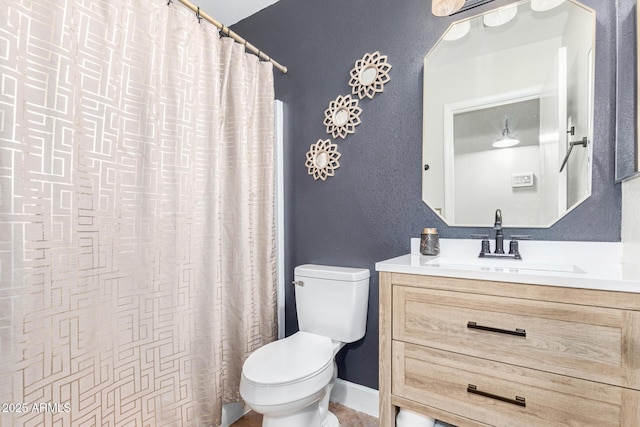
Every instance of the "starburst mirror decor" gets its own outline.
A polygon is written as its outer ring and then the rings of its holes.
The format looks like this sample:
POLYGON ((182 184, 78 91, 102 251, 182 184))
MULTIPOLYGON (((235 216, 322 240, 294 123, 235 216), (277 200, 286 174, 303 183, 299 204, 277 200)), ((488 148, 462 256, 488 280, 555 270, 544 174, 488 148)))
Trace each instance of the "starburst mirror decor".
POLYGON ((316 143, 311 145, 309 150, 306 154, 307 159, 305 165, 308 169, 308 174, 313 176, 315 180, 321 179, 323 182, 330 176, 334 176, 336 170, 340 165, 338 161, 341 155, 337 150, 338 148, 337 144, 332 144, 329 139, 323 140, 319 139, 316 143))
POLYGON ((369 53, 365 54, 363 58, 356 61, 355 66, 351 71, 351 79, 348 85, 352 86, 352 94, 358 95, 360 99, 367 97, 371 99, 378 93, 382 93, 384 89, 384 85, 390 81, 389 72, 392 67, 387 61, 388 57, 377 51, 371 54, 369 53))
POLYGON ((325 118, 323 123, 326 127, 326 131, 335 138, 339 137, 344 139, 347 135, 355 133, 355 127, 361 123, 359 116, 363 110, 358 106, 359 102, 357 99, 352 99, 351 95, 345 96, 338 96, 335 100, 330 102, 329 107, 325 111, 325 118))

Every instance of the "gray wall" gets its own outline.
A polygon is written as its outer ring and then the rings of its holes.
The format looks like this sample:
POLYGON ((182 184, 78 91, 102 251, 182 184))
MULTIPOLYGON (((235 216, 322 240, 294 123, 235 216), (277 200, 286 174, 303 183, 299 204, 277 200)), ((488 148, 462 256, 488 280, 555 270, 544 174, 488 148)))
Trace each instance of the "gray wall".
POLYGON ((637 73, 636 28, 637 24, 636 13, 636 2, 629 0, 617 0, 617 17, 617 45, 619 54, 617 56, 617 109, 616 120, 617 124, 616 147, 616 180, 623 180, 635 175, 638 155, 639 154, 635 148, 637 143, 636 123, 637 115, 636 95, 637 91, 636 78, 637 73))
MULTIPOLYGON (((424 226, 438 227, 442 238, 467 238, 470 234, 489 230, 446 226, 421 200, 422 90, 423 57, 453 20, 486 10, 486 6, 449 18, 436 18, 430 14, 430 0, 283 0, 235 25, 235 30, 289 68, 289 74, 276 73, 276 96, 285 102, 286 279, 290 284, 293 269, 297 264, 312 263, 369 268, 372 272, 367 333, 364 339, 348 346, 338 358, 340 378, 374 388, 378 386, 378 281, 374 262, 408 253, 410 238, 417 237, 424 226), (342 155, 336 175, 325 182, 315 182, 304 167, 306 150, 319 139, 330 138, 322 124, 326 107, 336 96, 350 93, 349 72, 358 58, 377 50, 388 55, 392 68, 384 93, 360 102, 362 123, 350 137, 336 140, 342 155)), ((621 191, 614 178, 616 80, 616 7, 614 1, 584 0, 585 4, 597 10, 597 26, 593 190, 592 197, 550 229, 518 229, 518 234, 531 234, 536 240, 571 240, 620 241, 621 191)), ((287 335, 297 330, 293 288, 288 285, 286 299, 287 335)), ((496 0, 491 6, 507 4, 509 0, 496 0)), ((494 218, 487 218, 488 228, 494 218)))

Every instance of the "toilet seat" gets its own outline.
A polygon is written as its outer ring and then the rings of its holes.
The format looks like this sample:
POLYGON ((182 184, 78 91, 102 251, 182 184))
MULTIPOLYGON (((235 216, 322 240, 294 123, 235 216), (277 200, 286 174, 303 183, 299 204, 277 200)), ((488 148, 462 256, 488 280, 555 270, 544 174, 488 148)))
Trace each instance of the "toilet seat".
POLYGON ((281 385, 297 382, 311 377, 325 369, 333 360, 333 344, 330 338, 305 332, 298 332, 291 336, 268 344, 255 351, 246 361, 243 367, 243 374, 246 379, 257 385, 281 385))
POLYGON ((273 342, 262 347, 251 354, 244 364, 240 386, 240 392, 244 400, 254 408, 263 406, 282 405, 309 398, 318 399, 322 396, 324 388, 330 383, 334 372, 334 357, 333 344, 330 338, 305 332, 298 332, 292 336, 273 342))

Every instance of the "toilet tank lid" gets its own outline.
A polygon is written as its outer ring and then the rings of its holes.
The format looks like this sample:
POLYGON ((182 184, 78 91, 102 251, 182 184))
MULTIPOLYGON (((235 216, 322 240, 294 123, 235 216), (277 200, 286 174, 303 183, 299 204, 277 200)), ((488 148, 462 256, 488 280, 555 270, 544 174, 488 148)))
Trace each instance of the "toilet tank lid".
POLYGON ((306 265, 297 266, 294 271, 295 277, 302 277, 317 278, 341 281, 358 281, 370 278, 370 273, 369 269, 345 267, 332 266, 309 264, 304 264, 306 265))

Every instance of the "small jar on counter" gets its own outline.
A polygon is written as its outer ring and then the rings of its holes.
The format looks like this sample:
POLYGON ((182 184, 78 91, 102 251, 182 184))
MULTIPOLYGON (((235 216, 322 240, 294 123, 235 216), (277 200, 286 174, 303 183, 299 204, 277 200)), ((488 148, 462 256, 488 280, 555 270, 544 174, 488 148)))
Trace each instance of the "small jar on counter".
POLYGON ((421 234, 420 246, 420 250, 421 254, 425 255, 432 256, 438 255, 440 251, 438 230, 435 228, 424 228, 421 234))

